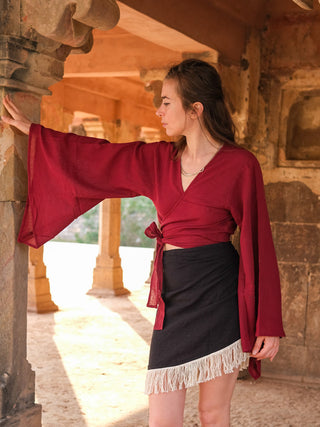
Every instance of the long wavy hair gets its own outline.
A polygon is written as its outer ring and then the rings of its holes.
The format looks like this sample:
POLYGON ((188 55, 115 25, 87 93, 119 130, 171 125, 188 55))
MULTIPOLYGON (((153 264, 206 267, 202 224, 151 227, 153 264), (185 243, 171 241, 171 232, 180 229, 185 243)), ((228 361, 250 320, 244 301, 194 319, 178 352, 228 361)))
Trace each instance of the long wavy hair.
MULTIPOLYGON (((192 109, 192 105, 196 102, 202 103, 203 107, 202 119, 206 130, 214 140, 223 143, 229 143, 235 146, 235 126, 226 105, 222 88, 220 76, 215 68, 207 62, 196 59, 187 59, 179 64, 172 66, 164 79, 174 79, 177 83, 177 90, 182 102, 183 108, 187 111, 192 109)), ((181 155, 186 145, 186 136, 181 136, 175 144, 176 150, 176 158, 181 155)))

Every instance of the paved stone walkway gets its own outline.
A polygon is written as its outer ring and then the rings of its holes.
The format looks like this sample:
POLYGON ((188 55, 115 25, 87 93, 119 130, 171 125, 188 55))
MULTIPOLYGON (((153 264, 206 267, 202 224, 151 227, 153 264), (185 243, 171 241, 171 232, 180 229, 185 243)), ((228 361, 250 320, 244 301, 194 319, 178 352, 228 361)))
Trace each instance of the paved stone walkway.
MULTIPOLYGON (((45 257, 54 300, 60 307, 60 312, 42 315, 28 313, 28 359, 36 373, 36 400, 43 405, 43 427, 147 427, 147 399, 143 392, 148 353, 148 345, 151 336, 154 311, 145 307, 148 289, 143 283, 148 273, 152 251, 144 250, 122 249, 125 285, 133 290, 130 297, 113 297, 98 299, 84 293, 91 287, 91 276, 97 249, 94 245, 74 245, 50 242, 45 249, 45 257)), ((282 426, 303 427, 320 426, 320 389, 294 384, 275 382, 264 379, 255 382, 248 380, 238 380, 232 404, 232 426, 282 426)), ((197 388, 188 391, 185 415, 185 427, 200 427, 197 412, 197 388)))

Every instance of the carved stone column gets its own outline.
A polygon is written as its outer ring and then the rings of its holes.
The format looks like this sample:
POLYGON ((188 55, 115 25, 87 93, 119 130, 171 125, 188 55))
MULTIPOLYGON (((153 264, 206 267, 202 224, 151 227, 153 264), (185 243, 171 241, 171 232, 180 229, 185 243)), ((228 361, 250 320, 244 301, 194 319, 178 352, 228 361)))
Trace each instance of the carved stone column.
MULTIPOLYGON (((10 426, 37 427, 41 425, 41 406, 34 403, 35 385, 34 373, 26 359, 26 331, 28 252, 27 247, 16 242, 27 194, 27 138, 6 126, 0 128, 0 294, 0 426, 10 426)), ((119 11, 115 2, 72 1, 52 1, 48 9, 48 2, 36 1, 11 0, 10 2, 2 2, 0 18, 0 98, 1 114, 4 113, 1 100, 9 92, 14 101, 32 121, 39 122, 41 96, 50 93, 47 88, 62 78, 64 61, 72 49, 88 45, 95 16, 101 28, 103 16, 106 30, 116 24, 119 11), (39 21, 46 24, 58 23, 56 32, 51 39, 49 34, 40 35, 36 31, 39 21), (33 20, 32 6, 36 7, 39 20, 33 20), (66 14, 56 13, 64 10, 66 14)))
POLYGON ((121 259, 119 255, 120 237, 121 213, 121 199, 112 199, 108 200, 104 200, 100 205, 99 234, 99 253, 96 262, 96 266, 93 272, 93 281, 92 288, 87 293, 96 296, 123 295, 131 293, 123 286, 121 259))
MULTIPOLYGON (((130 294, 130 291, 123 286, 123 274, 121 264, 121 259, 119 255, 121 220, 121 199, 106 199, 100 204, 99 221, 99 253, 96 262, 96 266, 93 272, 93 282, 92 287, 88 292, 88 294, 99 296, 117 295, 115 296, 130 294)), ((121 118, 122 112, 122 106, 119 100, 115 114, 115 125, 112 132, 114 134, 109 136, 115 144, 117 142, 133 140, 137 139, 130 124, 122 122, 121 118)))
MULTIPOLYGON (((16 243, 17 234, 23 211, 26 194, 26 165, 27 137, 16 134, 10 129, 6 127, 0 135, 0 157, 1 161, 0 170, 0 221, 0 287, 0 322, 1 326, 0 339, 0 425, 13 425, 17 420, 24 419, 26 425, 41 425, 41 407, 34 404, 34 375, 29 364, 26 359, 26 327, 28 252, 27 247, 16 243)), ((15 102, 36 121, 39 117, 40 98, 26 93, 20 93, 13 96, 15 102)), ((14 57, 14 53, 24 53, 21 46, 14 48, 10 46, 12 38, 2 38, 2 47, 6 46, 9 57, 7 71, 10 67, 10 59, 14 57)), ((0 100, 8 91, 7 87, 12 88, 14 83, 7 74, 1 78, 0 100)), ((15 39, 15 44, 19 40, 15 39)))
POLYGON ((44 313, 53 312, 58 310, 58 306, 52 301, 51 296, 50 289, 49 280, 46 276, 46 267, 43 261, 43 246, 38 249, 30 248, 29 253, 29 264, 28 287, 28 311, 31 311, 39 313, 44 313))

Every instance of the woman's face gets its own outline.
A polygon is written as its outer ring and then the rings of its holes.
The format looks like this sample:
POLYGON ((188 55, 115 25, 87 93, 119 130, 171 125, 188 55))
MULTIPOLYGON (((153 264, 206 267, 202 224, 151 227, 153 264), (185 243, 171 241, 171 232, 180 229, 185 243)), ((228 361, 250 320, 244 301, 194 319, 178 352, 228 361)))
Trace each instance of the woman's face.
POLYGON ((173 79, 165 79, 163 83, 161 96, 162 100, 162 103, 159 109, 157 110, 156 115, 160 117, 162 125, 165 127, 167 135, 169 136, 186 135, 189 125, 189 118, 187 113, 184 109, 180 98, 177 92, 177 82, 173 79))

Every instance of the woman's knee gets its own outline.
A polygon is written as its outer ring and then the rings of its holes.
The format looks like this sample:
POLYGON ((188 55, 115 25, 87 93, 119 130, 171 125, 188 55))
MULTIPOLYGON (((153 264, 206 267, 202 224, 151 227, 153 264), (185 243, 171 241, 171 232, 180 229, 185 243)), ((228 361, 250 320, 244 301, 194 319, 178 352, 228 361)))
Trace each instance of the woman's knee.
POLYGON ((199 416, 201 423, 202 427, 209 426, 214 426, 225 427, 229 426, 230 416, 230 405, 226 404, 218 407, 214 406, 204 408, 199 405, 199 416))

